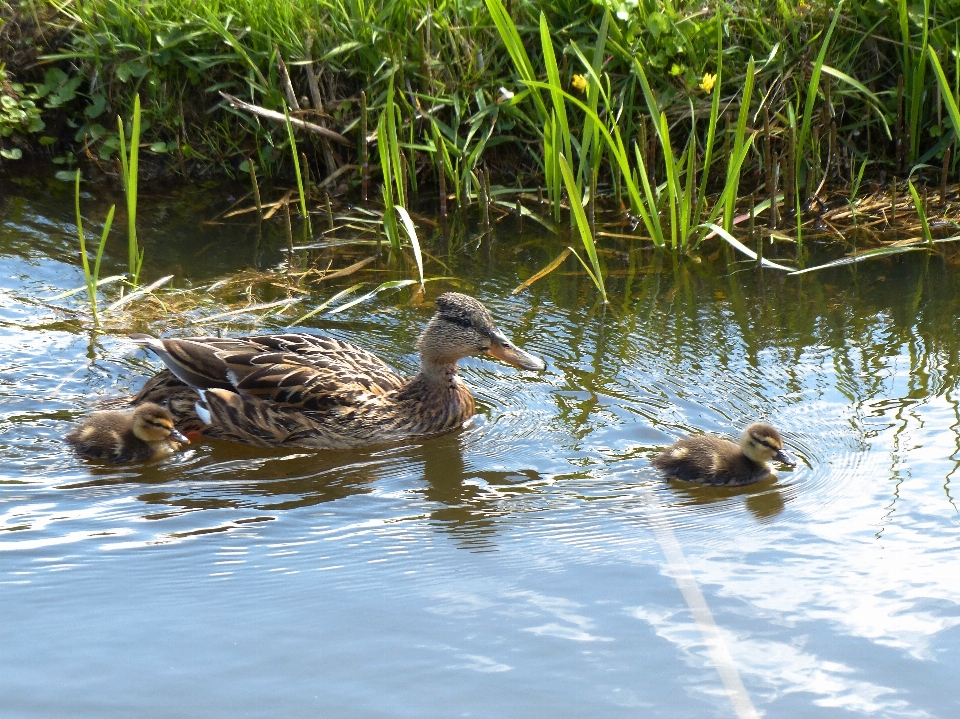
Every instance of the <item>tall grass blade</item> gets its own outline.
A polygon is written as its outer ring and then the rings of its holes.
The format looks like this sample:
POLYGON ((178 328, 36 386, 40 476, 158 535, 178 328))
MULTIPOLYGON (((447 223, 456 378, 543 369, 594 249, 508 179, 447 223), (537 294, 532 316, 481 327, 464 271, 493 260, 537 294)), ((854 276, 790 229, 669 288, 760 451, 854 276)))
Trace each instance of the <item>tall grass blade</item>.
POLYGON ((128 225, 128 269, 133 286, 139 285, 139 275, 143 259, 143 255, 139 249, 136 228, 136 223, 138 183, 139 150, 141 123, 141 107, 139 93, 134 99, 134 108, 130 140, 129 155, 127 154, 126 141, 122 118, 117 116, 122 176, 123 183, 127 205, 128 225))
POLYGON ((916 212, 920 221, 923 240, 929 244, 932 244, 933 240, 926 212, 921 199, 912 181, 908 179, 908 186, 916 212))
POLYGON ((660 113, 657 132, 661 142, 667 179, 668 206, 670 218, 670 234, 671 248, 676 249, 678 245, 678 204, 679 200, 678 193, 679 180, 670 139, 669 126, 665 113, 660 113))
MULTIPOLYGON (((89 290, 86 284, 84 286, 66 291, 50 297, 44 298, 47 301, 54 301, 66 298, 89 290)), ((100 279, 96 283, 97 288, 126 279, 126 274, 115 275, 100 279)))
POLYGON ((572 248, 567 247, 552 261, 545 267, 523 282, 512 291, 511 294, 517 294, 552 272, 558 267, 574 252, 572 248))
POLYGON ((417 280, 407 279, 384 282, 372 291, 362 296, 328 311, 328 314, 336 314, 372 298, 381 292, 390 289, 397 289, 417 284, 417 280))
POLYGON ((342 298, 359 290, 365 284, 360 282, 337 293, 306 314, 293 321, 287 328, 292 327, 301 323, 326 309, 330 305, 342 298))
MULTIPOLYGON (((750 104, 755 76, 755 63, 752 56, 748 62, 732 149, 732 157, 737 157, 746 146, 745 135, 747 118, 750 111, 750 104)), ((728 162, 724 193, 723 214, 723 226, 728 235, 732 229, 736 203, 738 199, 740 178, 741 161, 740 165, 736 166, 732 162, 728 162)))
MULTIPOLYGON (((941 97, 948 110, 948 115, 955 134, 960 139, 960 109, 957 102, 954 90, 949 84, 934 48, 928 46, 927 53, 930 63, 933 68, 936 79, 940 89, 941 97)), ((960 62, 960 56, 958 56, 958 62, 960 62)))
POLYGON ((310 221, 307 209, 307 202, 299 158, 299 155, 293 129, 290 119, 289 110, 285 102, 283 105, 285 124, 290 145, 295 172, 299 195, 299 201, 301 218, 310 225, 310 221))
POLYGON ((928 249, 927 245, 909 245, 907 246, 887 247, 870 250, 864 252, 853 256, 843 258, 813 267, 791 271, 788 276, 793 276, 830 268, 848 265, 879 257, 886 257, 898 254, 928 249))
POLYGON ((415 226, 408 212, 404 207, 398 205, 395 208, 401 219, 403 225, 409 238, 417 266, 419 281, 422 289, 424 283, 423 263, 420 245, 415 226))
POLYGON ((704 147, 704 163, 701 172, 701 180, 698 193, 697 218, 693 221, 694 225, 698 224, 703 212, 707 195, 707 185, 713 160, 714 146, 716 135, 716 129, 719 116, 719 109, 723 71, 722 32, 722 25, 718 23, 717 34, 717 59, 716 74, 711 101, 711 107, 707 134, 704 147))
MULTIPOLYGON (((489 12, 504 44, 523 82, 528 85, 536 79, 536 74, 515 24, 506 9, 501 0, 485 0, 489 12)), ((544 102, 539 92, 533 91, 531 95, 542 123, 547 121, 549 115, 544 102)))
MULTIPOLYGON (((723 228, 715 224, 711 223, 706 226, 737 250, 745 255, 752 260, 757 260, 757 253, 751 250, 741 243, 723 228)), ((792 268, 778 264, 764 258, 760 258, 760 262, 761 266, 773 269, 781 270, 795 274, 792 268)))
POLYGON ((396 204, 394 199, 392 178, 393 178, 391 150, 385 145, 389 143, 389 134, 386 129, 387 121, 387 108, 381 114, 378 123, 378 148, 383 178, 382 186, 384 206, 383 221, 385 233, 392 249, 399 251, 401 246, 395 211, 396 204))
POLYGON ((571 47, 583 63, 591 70, 590 75, 592 80, 587 84, 587 104, 592 113, 585 116, 581 138, 580 160, 577 174, 578 186, 583 186, 588 169, 598 170, 602 160, 602 148, 599 144, 599 131, 595 128, 592 114, 596 114, 599 100, 601 95, 599 77, 601 71, 608 32, 610 19, 610 13, 607 9, 604 14, 594 47, 592 64, 587 62, 576 43, 571 43, 571 47))
POLYGON ((175 275, 170 275, 159 279, 147 286, 139 289, 123 297, 105 308, 104 312, 111 312, 133 301, 143 297, 170 281, 175 275))
POLYGON ((97 310, 96 281, 92 276, 87 255, 85 237, 82 222, 82 217, 80 207, 80 183, 81 173, 79 169, 75 172, 75 212, 81 262, 87 290, 88 298, 91 308, 95 325, 99 325, 99 320, 97 310))
POLYGON ((582 205, 581 196, 577 194, 576 182, 570 167, 565 157, 560 154, 559 159, 560 168, 565 182, 568 195, 570 199, 571 210, 576 218, 576 222, 587 256, 590 261, 590 267, 581 261, 588 273, 600 292, 604 303, 608 302, 603 279, 602 272, 594 241, 587 218, 582 205))
MULTIPOLYGON (((562 153, 566 157, 572 157, 571 134, 566 111, 563 92, 560 82, 559 70, 545 14, 541 10, 540 17, 540 34, 544 63, 553 106, 552 123, 554 134, 551 148, 553 153, 562 153)), ((559 219, 560 203, 560 197, 558 193, 551 198, 554 202, 555 213, 555 219, 559 219)), ((559 176, 555 186, 547 186, 553 191, 559 190, 559 176)), ((579 197, 582 193, 582 185, 577 183, 579 197)), ((553 158, 545 158, 545 163, 551 162, 553 158)))
POLYGON ((383 176, 385 182, 393 178, 396 194, 396 204, 404 206, 408 203, 405 194, 405 186, 403 168, 400 156, 400 146, 398 137, 397 122, 398 109, 395 102, 394 78, 392 74, 388 86, 386 103, 383 112, 386 118, 385 126, 387 133, 387 148, 390 155, 392 174, 383 176))
POLYGON ((797 145, 796 158, 796 175, 800 175, 800 165, 805 154, 809 137, 811 133, 811 126, 814 106, 819 88, 820 78, 826 55, 833 33, 838 21, 844 0, 840 0, 837 5, 832 20, 825 36, 818 55, 811 72, 811 77, 808 85, 797 145))

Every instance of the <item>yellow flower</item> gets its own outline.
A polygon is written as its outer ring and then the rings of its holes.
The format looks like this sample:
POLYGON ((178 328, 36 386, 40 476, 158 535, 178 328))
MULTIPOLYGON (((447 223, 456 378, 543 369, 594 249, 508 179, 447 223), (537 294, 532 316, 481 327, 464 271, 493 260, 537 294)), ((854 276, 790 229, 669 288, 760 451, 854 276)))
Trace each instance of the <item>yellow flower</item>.
POLYGON ((587 87, 587 81, 584 75, 574 74, 572 80, 572 86, 577 90, 581 92, 585 91, 587 87))
POLYGON ((716 81, 716 74, 712 74, 708 72, 705 73, 701 82, 699 86, 701 90, 706 93, 710 93, 713 89, 716 81))

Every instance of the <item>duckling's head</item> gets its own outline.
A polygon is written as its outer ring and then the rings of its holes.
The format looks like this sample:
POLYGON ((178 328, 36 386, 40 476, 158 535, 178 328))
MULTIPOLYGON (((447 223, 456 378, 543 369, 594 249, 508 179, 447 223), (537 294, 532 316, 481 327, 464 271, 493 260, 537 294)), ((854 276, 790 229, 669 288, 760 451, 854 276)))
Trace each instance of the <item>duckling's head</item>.
POLYGON ((160 442, 168 439, 185 444, 189 444, 189 439, 174 428, 173 418, 169 411, 154 403, 145 403, 140 405, 134 410, 132 418, 132 430, 135 436, 144 441, 150 443, 160 442))
POLYGON ((744 455, 754 462, 760 464, 764 464, 770 461, 775 460, 790 466, 796 466, 796 461, 783 450, 783 441, 779 432, 769 424, 758 422, 747 427, 742 436, 740 446, 744 455))
POLYGON ((459 293, 449 292, 439 296, 436 301, 437 313, 430 321, 418 340, 418 347, 424 367, 455 364, 462 357, 488 354, 520 368, 534 370, 543 370, 546 364, 540 359, 514 346, 496 326, 490 314, 484 306, 474 298, 459 293))

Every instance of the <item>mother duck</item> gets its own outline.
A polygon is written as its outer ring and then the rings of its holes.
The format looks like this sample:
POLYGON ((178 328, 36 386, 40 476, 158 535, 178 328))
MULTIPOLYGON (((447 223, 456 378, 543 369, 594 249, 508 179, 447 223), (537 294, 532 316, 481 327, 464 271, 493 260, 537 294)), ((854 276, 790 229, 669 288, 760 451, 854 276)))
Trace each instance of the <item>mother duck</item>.
POLYGON ((132 403, 154 402, 169 407, 178 428, 204 436, 263 447, 300 447, 318 449, 346 449, 447 432, 460 426, 475 412, 473 396, 457 374, 457 361, 464 357, 487 354, 523 369, 543 370, 544 361, 512 345, 480 302, 463 294, 448 292, 436 298, 437 311, 417 341, 422 368, 414 377, 403 379, 375 355, 351 343, 320 335, 304 334, 265 335, 229 339, 208 337, 160 340, 140 333, 130 338, 156 353, 168 368, 149 380, 132 403))

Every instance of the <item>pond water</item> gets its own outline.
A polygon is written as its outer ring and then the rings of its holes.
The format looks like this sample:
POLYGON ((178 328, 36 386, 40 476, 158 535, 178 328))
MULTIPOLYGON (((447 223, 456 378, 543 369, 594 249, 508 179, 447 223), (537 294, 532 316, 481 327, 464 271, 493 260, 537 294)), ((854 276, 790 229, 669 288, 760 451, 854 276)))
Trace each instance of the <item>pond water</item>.
MULTIPOLYGON (((518 295, 512 289, 559 254, 564 242, 506 217, 487 235, 460 227, 449 241, 434 237, 422 222, 429 274, 463 278, 428 283, 425 304, 415 303, 408 288, 305 323, 305 328, 358 342, 404 372, 416 371, 414 338, 432 314, 431 300, 444 289, 466 290, 485 303, 507 335, 548 362, 544 373, 525 372, 478 358, 460 363, 481 412, 464 431, 432 439, 347 453, 261 450, 202 440, 162 463, 107 466, 77 459, 61 437, 102 400, 137 390, 158 364, 124 338, 127 330, 186 335, 214 330, 133 307, 110 333, 92 333, 78 297, 45 300, 84 283, 76 264, 72 188, 34 178, 0 186, 0 647, 0 701, 3 717, 678 717, 825 717, 954 717, 960 715, 960 524, 957 506, 960 277, 950 258, 915 254, 797 277, 754 271, 711 244, 695 260, 605 244, 611 303, 605 310, 573 261, 518 295), (648 462, 658 448, 687 433, 735 434, 755 418, 775 423, 800 464, 772 481, 737 490, 700 488, 659 478, 648 462)), ((141 198, 140 227, 146 249, 145 280, 173 273, 178 287, 205 286, 257 266, 269 268, 284 262, 284 234, 275 228, 264 234, 242 216, 222 224, 206 223, 230 204, 227 190, 158 190, 141 198)), ((318 285, 315 304, 349 283, 409 277, 411 270, 380 259, 341 284, 318 285)), ((299 316, 293 313, 252 326, 250 316, 221 321, 225 335, 279 329, 299 316)), ((122 232, 114 232, 102 275, 121 271, 126 256, 122 232)), ((87 195, 88 229, 98 234, 107 203, 87 195)), ((334 270, 372 252, 367 246, 327 254, 334 270)))

